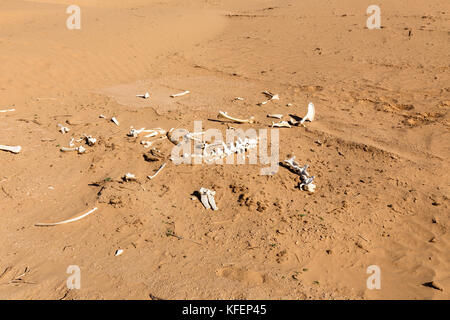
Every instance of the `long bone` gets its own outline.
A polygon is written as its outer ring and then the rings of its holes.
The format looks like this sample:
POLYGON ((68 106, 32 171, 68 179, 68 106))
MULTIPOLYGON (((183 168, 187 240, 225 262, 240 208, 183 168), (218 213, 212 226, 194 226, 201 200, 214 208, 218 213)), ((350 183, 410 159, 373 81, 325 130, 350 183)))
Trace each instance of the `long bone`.
POLYGON ((229 116, 226 112, 220 111, 218 117, 222 117, 232 121, 234 122, 241 123, 254 123, 254 118, 253 116, 248 119, 239 119, 229 116))
POLYGON ((4 110, 0 110, 0 113, 12 112, 16 110, 14 109, 8 109, 4 110))
POLYGON ((190 93, 190 91, 186 90, 186 91, 179 93, 170 95, 171 99, 172 98, 183 96, 190 93))
POLYGON ((22 150, 21 146, 12 146, 0 145, 0 150, 7 151, 17 154, 22 150))
POLYGON ((147 99, 151 96, 150 95, 147 91, 145 94, 140 94, 135 96, 141 98, 145 99, 147 99))
POLYGON ((280 119, 284 116, 281 114, 268 114, 267 117, 272 118, 280 119))

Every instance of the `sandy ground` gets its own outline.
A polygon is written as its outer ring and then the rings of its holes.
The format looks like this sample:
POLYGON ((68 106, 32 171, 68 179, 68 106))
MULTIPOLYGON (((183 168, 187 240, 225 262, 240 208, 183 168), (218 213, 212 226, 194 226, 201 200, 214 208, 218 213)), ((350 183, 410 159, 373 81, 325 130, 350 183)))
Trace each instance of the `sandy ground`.
POLYGON ((447 0, 376 1, 381 8, 382 30, 367 30, 366 25, 368 2, 357 0, 264 0, 244 1, 236 0, 18 1, 0 0, 0 110, 14 108, 14 112, 0 113, 0 145, 22 145, 21 154, 0 151, 0 299, 258 299, 448 299, 450 295, 450 266, 449 209, 450 7, 447 0), (272 120, 265 117, 269 113, 304 115, 310 100, 316 105, 316 119, 305 126, 280 130, 280 162, 292 154, 316 176, 317 192, 310 194, 297 188, 298 177, 283 167, 273 176, 260 175, 261 165, 174 165, 169 159, 173 145, 167 139, 154 143, 164 159, 152 163, 144 160, 149 151, 140 144, 141 138, 126 137, 130 127, 193 129, 193 121, 202 119, 204 128, 227 129, 228 124, 214 121, 220 109, 240 118, 255 116, 255 124, 230 124, 235 128, 268 128, 272 120), (59 149, 85 134, 93 135, 99 141, 84 154, 62 153, 59 149), (191 195, 202 187, 215 190, 219 211, 208 211, 191 195), (66 7, 74 2, 81 7, 81 30, 66 29, 66 7), (61 221, 95 208, 100 210, 78 222, 52 227, 37 227, 34 223, 61 221), (377 264, 381 271, 381 290, 369 290, 366 285, 368 266, 377 264), (69 290, 66 285, 68 265, 81 267, 81 290, 69 290), (259 107, 265 89, 280 95, 280 99, 259 107), (137 176, 137 182, 121 182, 121 177, 129 171, 137 176), (153 180, 146 178, 167 161, 167 167, 153 180), (190 89, 190 95, 173 99, 168 95, 190 89), (58 123, 72 129, 67 135, 58 132, 58 123), (120 122, 120 127, 107 120, 114 115, 120 122), (135 98, 148 90, 151 99, 135 98), (125 250, 121 256, 114 256, 117 249, 125 250), (236 97, 244 97, 245 101, 232 101, 236 97), (423 284, 435 282, 435 289, 423 284))

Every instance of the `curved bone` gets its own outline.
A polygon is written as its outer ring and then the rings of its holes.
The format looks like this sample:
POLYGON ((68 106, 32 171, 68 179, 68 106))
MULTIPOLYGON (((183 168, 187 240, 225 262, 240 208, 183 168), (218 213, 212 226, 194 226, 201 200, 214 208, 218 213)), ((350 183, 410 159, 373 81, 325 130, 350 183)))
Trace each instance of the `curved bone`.
POLYGON ((163 163, 160 167, 155 173, 154 175, 150 176, 147 177, 150 179, 152 179, 156 177, 160 172, 161 171, 163 170, 166 165, 166 163, 163 163))
POLYGON ((302 124, 306 121, 308 121, 312 122, 314 120, 315 114, 315 107, 313 103, 311 101, 308 105, 308 111, 305 117, 304 116, 300 122, 300 124, 302 124))
POLYGON ((219 111, 219 113, 218 117, 222 117, 232 121, 234 122, 241 123, 254 123, 254 118, 253 116, 248 119, 240 119, 234 118, 230 116, 225 112, 221 111, 219 111))
POLYGON ((79 216, 66 220, 54 223, 38 223, 34 225, 36 226, 54 226, 62 224, 64 224, 80 220, 86 217, 97 210, 98 209, 96 206, 95 208, 86 213, 79 216))
POLYGON ((22 150, 21 146, 12 146, 0 145, 0 150, 7 151, 17 154, 22 150))

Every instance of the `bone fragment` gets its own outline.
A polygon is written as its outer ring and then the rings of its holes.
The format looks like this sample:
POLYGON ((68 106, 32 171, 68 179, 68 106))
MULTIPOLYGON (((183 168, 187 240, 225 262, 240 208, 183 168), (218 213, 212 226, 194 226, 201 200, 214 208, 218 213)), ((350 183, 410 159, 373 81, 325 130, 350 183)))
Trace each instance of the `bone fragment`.
POLYGON ((280 119, 284 116, 281 114, 268 114, 267 117, 272 118, 280 119))
POLYGON ((141 95, 136 95, 136 97, 145 98, 143 99, 147 99, 151 96, 150 95, 147 91, 145 94, 141 95))
POLYGON ((285 127, 286 128, 291 128, 291 125, 286 121, 282 121, 277 123, 272 122, 272 127, 276 127, 281 128, 285 127))
POLYGON ((119 249, 117 251, 116 249, 115 256, 117 256, 121 255, 124 251, 125 250, 119 249))
POLYGON ((0 150, 7 151, 17 154, 20 153, 21 149, 22 149, 21 146, 12 146, 0 145, 0 150))
POLYGON ((111 121, 117 125, 118 127, 119 125, 119 121, 115 118, 117 117, 113 117, 112 116, 111 121))
POLYGON ((70 129, 60 124, 58 124, 59 129, 60 127, 59 131, 64 134, 70 131, 70 129))
POLYGON ((214 198, 214 196, 216 192, 202 187, 199 192, 200 192, 201 199, 200 199, 202 203, 206 209, 218 210, 214 198))
POLYGON ((302 124, 306 121, 308 121, 312 122, 314 120, 315 114, 315 107, 313 103, 311 101, 308 105, 308 110, 306 116, 301 119, 300 124, 302 124))
POLYGON ((12 112, 16 110, 14 109, 8 109, 4 110, 0 110, 0 113, 12 112))
POLYGON ((86 142, 89 146, 93 146, 97 141, 97 139, 92 137, 93 136, 89 136, 85 135, 85 138, 86 142))
POLYGON ((137 179, 135 175, 130 173, 126 173, 123 178, 124 180, 128 182, 129 181, 136 181, 137 179))
POLYGON ((186 91, 179 93, 170 95, 171 99, 172 98, 183 96, 190 93, 190 91, 186 91))
POLYGON ((234 122, 241 123, 254 123, 254 118, 253 116, 248 119, 240 119, 234 118, 230 116, 225 112, 221 111, 219 111, 219 113, 218 117, 222 117, 232 121, 234 122))
POLYGON ((96 206, 95 208, 86 213, 79 216, 66 220, 54 223, 38 223, 34 225, 36 226, 52 226, 64 224, 80 220, 86 217, 97 210, 98 209, 96 206))

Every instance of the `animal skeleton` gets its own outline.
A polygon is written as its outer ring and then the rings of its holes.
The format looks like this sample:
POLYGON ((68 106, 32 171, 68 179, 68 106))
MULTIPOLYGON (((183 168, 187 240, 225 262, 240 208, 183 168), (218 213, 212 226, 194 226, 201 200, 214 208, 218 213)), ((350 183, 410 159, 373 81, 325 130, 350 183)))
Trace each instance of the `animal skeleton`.
POLYGON ((7 151, 17 154, 22 150, 21 146, 12 146, 0 145, 0 150, 7 151))
POLYGON ((216 205, 214 197, 216 193, 216 192, 202 187, 199 192, 200 194, 201 199, 200 199, 202 203, 206 209, 218 210, 218 208, 216 205))
POLYGON ((234 122, 241 123, 254 123, 254 118, 253 116, 248 119, 240 119, 234 118, 230 116, 225 112, 221 111, 219 111, 219 113, 218 117, 222 117, 232 121, 234 122))
POLYGON ((173 94, 169 96, 173 98, 183 96, 190 93, 190 91, 185 91, 177 94, 173 94))

